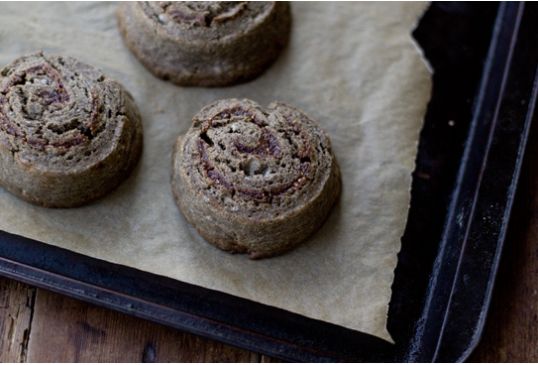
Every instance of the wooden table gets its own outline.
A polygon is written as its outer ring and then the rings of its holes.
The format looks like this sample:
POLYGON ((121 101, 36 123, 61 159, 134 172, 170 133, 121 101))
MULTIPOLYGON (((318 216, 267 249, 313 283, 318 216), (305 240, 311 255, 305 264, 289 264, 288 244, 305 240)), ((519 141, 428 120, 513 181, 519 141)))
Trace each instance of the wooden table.
MULTIPOLYGON (((0 361, 5 362, 138 362, 143 361, 176 362, 205 361, 248 362, 264 362, 270 359, 255 353, 238 349, 92 305, 0 277, 0 361)), ((537 126, 531 138, 527 161, 522 178, 491 309, 483 338, 478 348, 472 356, 471 361, 538 362, 538 135, 537 126)))

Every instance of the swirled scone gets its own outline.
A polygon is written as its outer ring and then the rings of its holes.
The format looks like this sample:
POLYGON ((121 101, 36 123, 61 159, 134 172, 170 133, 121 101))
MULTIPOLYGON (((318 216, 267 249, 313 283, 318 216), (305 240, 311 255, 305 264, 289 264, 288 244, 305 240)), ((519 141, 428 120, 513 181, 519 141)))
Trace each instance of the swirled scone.
POLYGON ((111 191, 125 179, 138 161, 142 146, 142 128, 139 113, 131 96, 122 86, 93 67, 69 57, 50 56, 40 53, 19 58, 0 70, 0 185, 12 193, 32 203, 48 207, 72 207, 81 205, 100 197, 111 191))
POLYGON ((185 135, 178 138, 173 157, 172 190, 177 203, 186 218, 207 241, 227 251, 249 254, 252 259, 276 255, 292 248, 318 230, 328 215, 340 192, 340 173, 327 135, 303 112, 286 104, 275 102, 264 108, 250 100, 227 99, 215 102, 205 107, 194 116, 192 126, 185 135))
POLYGON ((121 4, 117 14, 120 31, 127 45, 137 58, 155 75, 179 85, 194 85, 211 86, 228 85, 252 79, 266 69, 276 58, 288 41, 291 21, 289 4, 285 2, 198 2, 181 1, 177 2, 128 2, 121 4))

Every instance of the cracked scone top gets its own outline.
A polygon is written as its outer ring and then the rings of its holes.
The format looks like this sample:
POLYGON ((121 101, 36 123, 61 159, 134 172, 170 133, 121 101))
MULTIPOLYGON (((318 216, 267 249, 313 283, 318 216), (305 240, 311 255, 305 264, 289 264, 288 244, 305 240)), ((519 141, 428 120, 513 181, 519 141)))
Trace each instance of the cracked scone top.
POLYGON ((172 188, 177 203, 186 218, 206 240, 224 250, 249 254, 251 258, 268 257, 287 251, 306 239, 319 228, 328 215, 340 192, 340 173, 327 135, 309 117, 299 110, 283 103, 275 102, 264 108, 250 100, 227 99, 215 102, 205 107, 194 116, 192 126, 185 135, 178 138, 174 152, 172 182, 172 188))
POLYGON ((122 86, 93 67, 69 57, 50 56, 39 53, 19 58, 0 70, 0 185, 14 194, 30 202, 48 207, 71 207, 81 205, 108 193, 124 180, 138 161, 142 146, 142 128, 138 111, 131 96, 122 86))
POLYGON ((197 2, 181 1, 179 2, 127 2, 120 5, 117 15, 120 31, 127 45, 137 58, 155 75, 179 85, 219 86, 232 84, 252 79, 266 69, 276 58, 288 41, 291 21, 289 4, 285 2, 197 2))

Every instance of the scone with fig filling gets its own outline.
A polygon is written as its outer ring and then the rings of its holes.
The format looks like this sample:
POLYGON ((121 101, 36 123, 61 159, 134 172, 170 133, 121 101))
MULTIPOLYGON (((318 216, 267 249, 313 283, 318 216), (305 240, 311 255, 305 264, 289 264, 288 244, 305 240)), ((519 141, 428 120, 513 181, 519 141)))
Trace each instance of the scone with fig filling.
POLYGON ((303 112, 284 103, 274 102, 265 108, 250 100, 227 99, 215 102, 205 107, 194 116, 192 125, 186 134, 178 138, 173 155, 172 190, 178 206, 186 218, 207 241, 224 250, 236 253, 246 253, 252 258, 263 258, 283 253, 298 245, 319 229, 329 214, 339 195, 341 186, 339 169, 327 134, 303 112))

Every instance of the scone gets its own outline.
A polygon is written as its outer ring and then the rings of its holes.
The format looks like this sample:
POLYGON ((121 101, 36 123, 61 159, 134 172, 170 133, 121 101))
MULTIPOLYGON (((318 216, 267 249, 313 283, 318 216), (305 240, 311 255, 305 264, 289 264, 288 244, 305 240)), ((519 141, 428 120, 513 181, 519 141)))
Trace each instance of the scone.
POLYGON ((158 77, 179 85, 222 86, 241 82, 254 78, 265 70, 276 58, 288 41, 291 21, 290 8, 288 2, 196 2, 180 1, 178 2, 125 2, 120 5, 117 15, 120 31, 128 47, 147 69, 158 77))
POLYGON ((341 186, 339 168, 335 159, 328 136, 302 111, 277 101, 264 108, 250 100, 227 99, 215 102, 205 107, 194 116, 192 126, 185 135, 178 138, 173 155, 172 190, 177 204, 186 218, 207 241, 224 250, 237 253, 248 253, 251 258, 269 257, 285 252, 302 242, 320 228, 339 196, 341 186))
POLYGON ((0 70, 0 186, 29 202, 47 207, 72 207, 81 205, 103 196, 119 185, 129 174, 138 161, 142 147, 142 127, 139 113, 131 96, 121 85, 93 67, 68 57, 37 54, 19 58, 0 70))

